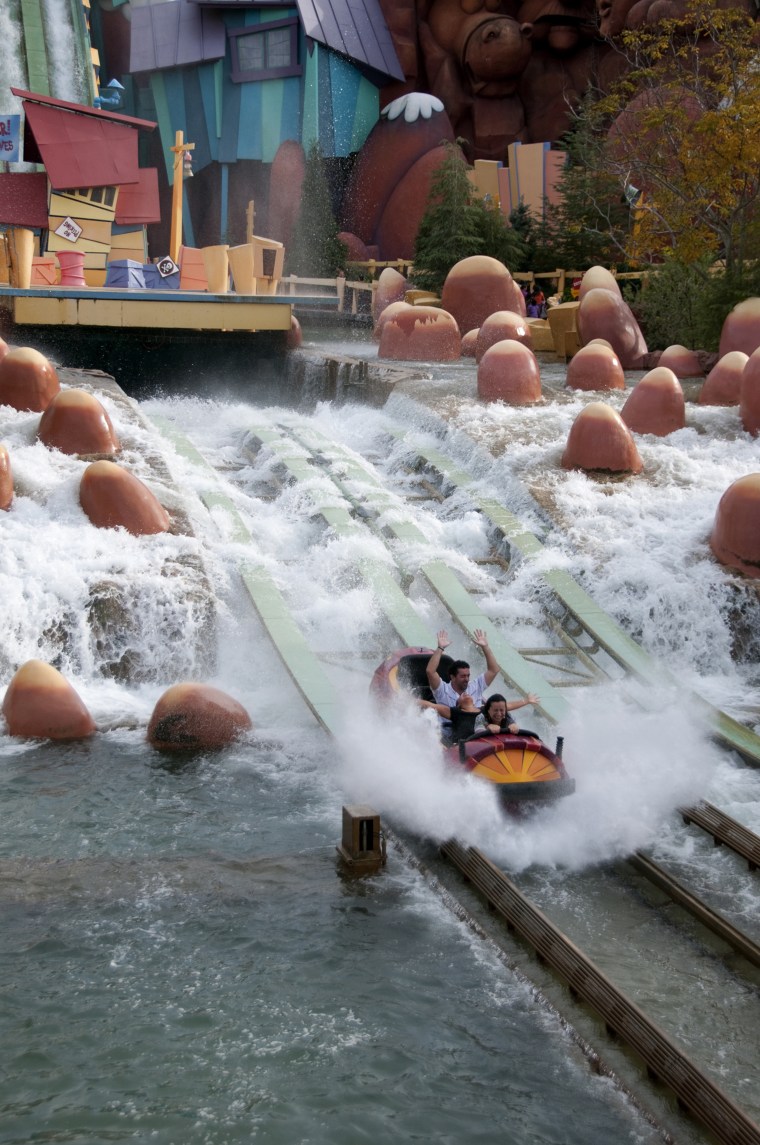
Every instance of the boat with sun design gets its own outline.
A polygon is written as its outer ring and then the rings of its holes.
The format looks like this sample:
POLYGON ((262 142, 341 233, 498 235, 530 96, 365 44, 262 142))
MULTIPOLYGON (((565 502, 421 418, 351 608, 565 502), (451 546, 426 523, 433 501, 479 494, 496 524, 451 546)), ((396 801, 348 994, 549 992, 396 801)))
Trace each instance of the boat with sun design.
MULTIPOLYGON (((562 758, 562 739, 558 738, 554 751, 534 734, 490 733, 484 730, 443 749, 451 765, 463 769, 495 786, 500 800, 506 806, 551 800, 572 794, 575 790, 575 781, 569 777, 562 758)), ((382 703, 403 692, 407 692, 421 700, 433 701, 426 673, 427 664, 434 650, 418 647, 407 647, 392 652, 376 669, 370 685, 370 693, 382 703)), ((448 681, 453 659, 444 655, 440 660, 437 670, 442 679, 448 681)))

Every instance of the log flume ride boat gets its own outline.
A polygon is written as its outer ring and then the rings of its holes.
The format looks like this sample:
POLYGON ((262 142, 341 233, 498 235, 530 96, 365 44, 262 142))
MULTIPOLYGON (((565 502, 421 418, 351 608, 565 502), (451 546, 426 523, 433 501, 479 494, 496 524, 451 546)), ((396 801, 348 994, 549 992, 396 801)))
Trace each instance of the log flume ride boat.
MULTIPOLYGON (((561 756, 562 740, 558 738, 556 750, 552 750, 537 737, 495 733, 479 732, 458 744, 444 749, 449 762, 495 785, 501 802, 506 806, 551 800, 574 793, 575 781, 568 776, 561 756)), ((375 671, 370 686, 370 693, 380 702, 388 701, 404 690, 421 699, 432 701, 433 697, 427 681, 426 666, 433 653, 432 649, 407 647, 391 653, 375 671)), ((448 680, 452 658, 443 655, 437 669, 442 679, 448 680)))

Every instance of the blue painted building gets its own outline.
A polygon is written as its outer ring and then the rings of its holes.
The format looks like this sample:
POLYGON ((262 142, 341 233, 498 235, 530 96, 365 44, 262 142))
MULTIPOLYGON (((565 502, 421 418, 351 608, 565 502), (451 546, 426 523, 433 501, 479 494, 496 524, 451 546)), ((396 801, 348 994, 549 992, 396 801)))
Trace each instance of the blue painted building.
MULTIPOLYGON (((128 92, 135 112, 158 121, 161 155, 154 150, 151 159, 164 167, 167 191, 172 179, 172 147, 177 129, 195 144, 192 161, 194 179, 187 192, 186 236, 189 243, 205 244, 223 241, 242 241, 245 203, 254 198, 260 221, 268 187, 267 170, 283 141, 298 140, 306 149, 316 140, 325 156, 337 160, 359 149, 379 116, 379 88, 404 77, 378 0, 298 0, 290 5, 264 0, 170 0, 140 5, 137 0, 122 0, 130 15, 128 92)), ((108 66, 109 44, 102 45, 108 66)), ((120 0, 109 0, 112 10, 120 0)))

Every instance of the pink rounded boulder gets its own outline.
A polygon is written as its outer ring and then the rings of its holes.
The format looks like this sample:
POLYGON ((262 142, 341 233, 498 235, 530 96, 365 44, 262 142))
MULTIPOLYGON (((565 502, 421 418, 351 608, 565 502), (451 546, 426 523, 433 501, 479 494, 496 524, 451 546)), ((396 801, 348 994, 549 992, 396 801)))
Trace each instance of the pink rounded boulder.
POLYGON ((695 352, 681 345, 675 344, 666 348, 659 359, 658 366, 670 368, 677 378, 696 378, 704 376, 704 370, 695 352))
POLYGON ((53 398, 60 391, 60 383, 56 372, 49 360, 35 349, 28 347, 23 347, 8 352, 0 361, 0 405, 4 404, 21 411, 43 412, 53 398))
POLYGON ((0 510, 4 511, 9 509, 13 498, 13 481, 11 464, 8 449, 4 446, 0 444, 0 510))
POLYGON ((625 389, 625 381, 623 369, 615 352, 607 345, 600 342, 595 342, 582 348, 569 360, 566 376, 566 387, 586 391, 625 389))
POLYGON ((532 347, 532 339, 530 329, 523 317, 510 310, 500 310, 489 315, 484 321, 479 330, 475 346, 475 356, 476 362, 480 362, 487 350, 498 342, 509 340, 517 341, 530 348, 532 347))
POLYGON ((719 503, 710 540, 710 548, 720 563, 754 578, 760 578, 760 473, 753 473, 737 480, 724 493, 719 503))
POLYGON ((406 309, 398 311, 382 325, 378 358, 385 359, 441 362, 458 360, 461 354, 461 337, 458 325, 452 315, 443 310, 428 306, 411 306, 406 309))
POLYGON ((373 338, 379 342, 382 334, 382 330, 386 322, 392 319, 402 311, 415 309, 411 304, 402 300, 391 303, 383 309, 376 322, 373 329, 373 338))
POLYGON ((511 404, 529 404, 540 400, 542 395, 539 365, 534 353, 522 343, 512 340, 505 340, 496 343, 487 349, 478 366, 477 383, 478 395, 481 400, 489 402, 502 401, 511 404))
POLYGON ((168 514, 153 493, 134 475, 109 461, 96 461, 87 467, 81 479, 79 495, 82 508, 87 516, 94 525, 101 528, 111 528, 122 527, 134 535, 150 535, 167 531, 170 523, 168 514))
POLYGON ((619 294, 604 288, 592 288, 581 300, 578 308, 577 321, 581 343, 585 345, 595 338, 603 338, 611 344, 619 359, 623 369, 640 369, 648 348, 633 313, 619 294))
POLYGON ((476 354, 476 345, 479 329, 476 328, 463 335, 461 345, 461 356, 474 358, 476 354))
POLYGON ((739 350, 751 356, 760 345, 760 297, 751 297, 737 304, 727 316, 722 327, 719 346, 719 354, 721 358, 730 351, 739 350))
POLYGON ((406 278, 399 272, 391 267, 385 267, 379 277, 372 299, 372 315, 375 322, 390 303, 404 300, 405 293, 409 285, 406 278))
POLYGON ((760 434, 760 347, 750 355, 742 373, 739 406, 741 420, 745 430, 754 436, 760 434))
POLYGON ((154 709, 147 730, 147 738, 152 746, 162 750, 177 751, 217 749, 231 744, 252 727, 252 722, 246 710, 237 701, 221 690, 204 684, 190 682, 174 685, 161 696, 154 709))
POLYGON ((67 454, 97 454, 112 455, 120 450, 120 442, 109 416, 99 401, 91 394, 83 390, 72 389, 59 392, 52 400, 42 415, 38 428, 38 438, 49 448, 56 449, 67 454))
POLYGON ((663 436, 685 427, 685 404, 683 390, 674 372, 666 367, 658 366, 643 377, 633 389, 621 411, 622 420, 634 432, 663 436))
POLYGON ((610 271, 599 265, 595 265, 584 273, 578 295, 579 300, 583 298, 593 289, 600 288, 610 290, 618 296, 622 297, 617 279, 610 271))
POLYGON ((562 467, 566 469, 601 470, 616 473, 640 473, 643 465, 631 433, 617 412, 603 402, 592 402, 584 408, 573 423, 561 461, 562 467))
POLYGON ((703 405, 732 406, 739 405, 742 374, 749 359, 747 354, 741 351, 732 351, 721 357, 709 374, 700 392, 698 402, 703 405))
POLYGON ((523 317, 526 313, 525 302, 519 287, 506 267, 499 261, 489 256, 476 255, 466 258, 455 264, 449 272, 444 283, 441 299, 442 307, 454 317, 460 329, 466 331, 481 326, 489 315, 499 310, 511 310, 523 317))
POLYGON ((90 736, 97 729, 93 719, 76 691, 54 667, 39 660, 29 660, 16 671, 6 691, 1 709, 10 735, 31 738, 40 738, 66 741, 90 736))

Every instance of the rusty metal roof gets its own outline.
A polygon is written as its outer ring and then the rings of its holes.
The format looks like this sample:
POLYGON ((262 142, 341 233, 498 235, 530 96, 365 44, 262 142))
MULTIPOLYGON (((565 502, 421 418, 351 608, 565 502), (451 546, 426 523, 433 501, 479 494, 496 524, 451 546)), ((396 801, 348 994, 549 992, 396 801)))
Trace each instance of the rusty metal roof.
POLYGON ((12 88, 13 94, 22 98, 25 117, 24 140, 24 161, 29 162, 42 162, 53 189, 81 188, 127 184, 139 182, 138 151, 138 127, 151 130, 156 126, 154 122, 102 111, 88 106, 71 103, 12 88))

